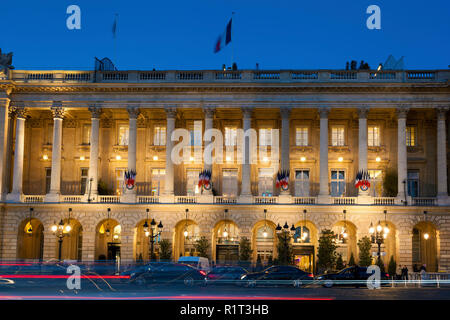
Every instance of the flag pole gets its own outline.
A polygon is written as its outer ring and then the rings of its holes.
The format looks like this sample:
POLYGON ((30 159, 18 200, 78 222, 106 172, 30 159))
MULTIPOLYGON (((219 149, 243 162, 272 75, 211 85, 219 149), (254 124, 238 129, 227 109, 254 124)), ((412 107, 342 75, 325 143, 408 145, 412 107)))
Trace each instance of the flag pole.
POLYGON ((234 53, 234 21, 234 16, 235 12, 232 12, 232 18, 231 35, 231 43, 232 41, 231 50, 231 68, 233 67, 234 53))
POLYGON ((114 66, 117 70, 117 60, 116 62, 117 54, 117 30, 118 18, 118 14, 116 13, 115 15, 113 39, 113 56, 114 66))

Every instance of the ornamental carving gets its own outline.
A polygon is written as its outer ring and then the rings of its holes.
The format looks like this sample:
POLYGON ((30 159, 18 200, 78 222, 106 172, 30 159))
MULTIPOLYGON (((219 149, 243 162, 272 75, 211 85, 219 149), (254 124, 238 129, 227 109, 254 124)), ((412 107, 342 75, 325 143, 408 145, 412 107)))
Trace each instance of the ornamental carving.
POLYGON ((42 120, 40 119, 31 119, 28 121, 31 128, 39 128, 43 127, 42 120))
POLYGON ((445 121, 447 117, 447 113, 449 109, 448 107, 440 107, 436 109, 437 120, 443 120, 445 121))
POLYGON ((140 113, 139 108, 137 107, 127 107, 127 109, 129 116, 130 119, 137 119, 140 113))
POLYGON ((369 111, 369 108, 365 106, 358 108, 358 110, 357 110, 359 118, 366 119, 367 119, 369 111))
POLYGON ((103 118, 102 120, 101 118, 100 124, 102 128, 111 128, 112 126, 112 120, 109 118, 103 118))
POLYGON ((215 110, 216 108, 213 106, 206 106, 203 110, 205 118, 214 118, 215 110))
POLYGON ((26 115, 27 111, 25 107, 15 107, 14 112, 17 118, 24 119, 26 119, 26 115))
POLYGON ((422 146, 407 146, 407 152, 410 153, 423 153, 424 149, 422 146))
POLYGON ((177 108, 175 107, 167 107, 163 110, 165 110, 167 118, 170 119, 175 119, 177 115, 177 108))
POLYGON ((330 113, 330 108, 328 107, 319 107, 318 110, 319 115, 321 119, 327 119, 328 117, 329 111, 330 113))
POLYGON ((140 128, 146 128, 147 126, 147 119, 141 114, 140 114, 137 120, 137 127, 140 128))
POLYGON ((328 152, 331 153, 339 153, 350 152, 350 148, 347 146, 329 146, 328 148, 328 152))
POLYGON ((54 104, 51 108, 51 113, 52 111, 53 118, 63 119, 64 115, 64 109, 60 103, 54 103, 54 104))
POLYGON ((280 109, 280 113, 283 120, 284 119, 289 118, 291 113, 291 109, 290 107, 286 107, 286 108, 281 107, 280 109))
POLYGON ((242 107, 241 110, 244 118, 251 118, 253 111, 253 107, 249 106, 245 106, 247 107, 242 107))
POLYGON ((407 113, 408 115, 409 108, 402 106, 400 107, 396 110, 397 118, 400 119, 406 119, 407 117, 407 113))
POLYGON ((67 128, 76 128, 77 126, 77 121, 74 119, 65 119, 63 122, 64 127, 67 128))
POLYGON ((102 112, 102 108, 100 107, 95 106, 91 106, 87 108, 91 113, 91 118, 94 119, 100 119, 102 112))

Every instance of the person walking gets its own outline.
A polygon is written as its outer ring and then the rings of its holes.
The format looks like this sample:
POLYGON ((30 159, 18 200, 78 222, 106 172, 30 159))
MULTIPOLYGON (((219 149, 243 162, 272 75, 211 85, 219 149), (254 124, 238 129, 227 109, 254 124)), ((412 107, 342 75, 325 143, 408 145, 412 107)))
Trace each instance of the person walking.
POLYGON ((402 280, 408 280, 408 269, 406 265, 404 265, 402 269, 402 280))

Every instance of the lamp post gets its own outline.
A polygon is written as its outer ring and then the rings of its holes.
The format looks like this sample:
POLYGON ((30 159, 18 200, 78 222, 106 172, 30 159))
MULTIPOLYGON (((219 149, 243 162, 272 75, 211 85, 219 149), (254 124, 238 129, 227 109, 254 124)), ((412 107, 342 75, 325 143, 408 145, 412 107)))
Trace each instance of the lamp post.
POLYGON ((26 231, 28 232, 26 233, 32 234, 33 230, 32 225, 32 214, 34 209, 32 207, 28 210, 30 211, 29 222, 29 227, 26 231))
MULTIPOLYGON (((286 255, 289 249, 289 245, 288 241, 293 234, 295 233, 295 228, 293 223, 291 228, 289 228, 289 226, 286 221, 285 224, 282 228, 279 223, 276 228, 276 231, 278 235, 282 235, 282 239, 284 240, 285 253, 286 255)), ((285 258, 287 263, 288 262, 290 261, 289 257, 285 256, 287 257, 283 257, 283 259, 285 258)))
POLYGON ((369 228, 369 232, 371 236, 371 242, 378 245, 378 250, 377 254, 378 260, 379 262, 381 259, 381 246, 384 242, 384 241, 387 237, 390 230, 389 229, 387 224, 386 217, 387 212, 388 211, 384 210, 385 218, 385 227, 382 226, 380 220, 375 228, 372 223, 372 221, 369 228))
POLYGON ((151 247, 150 252, 150 261, 153 261, 154 251, 154 243, 156 242, 156 238, 160 236, 162 232, 163 226, 161 220, 157 227, 155 221, 153 217, 150 223, 150 229, 147 221, 148 219, 149 210, 147 207, 146 211, 147 215, 147 219, 143 225, 145 234, 149 239, 151 247), (155 229, 158 228, 158 230, 155 229))
POLYGON ((61 219, 58 225, 54 222, 54 223, 51 228, 51 229, 53 233, 58 239, 58 246, 59 244, 58 253, 58 260, 61 261, 62 252, 62 248, 63 238, 70 233, 71 229, 70 222, 70 215, 72 211, 72 208, 69 208, 69 216, 67 225, 65 225, 63 219, 61 219))
POLYGON ((346 220, 346 210, 343 210, 344 218, 344 226, 341 231, 340 233, 336 234, 335 241, 335 243, 342 244, 346 243, 348 236, 346 220))
POLYGON ((266 238, 267 238, 268 234, 267 229, 267 225, 266 221, 267 221, 266 217, 267 213, 267 209, 264 209, 264 224, 263 237, 266 238))

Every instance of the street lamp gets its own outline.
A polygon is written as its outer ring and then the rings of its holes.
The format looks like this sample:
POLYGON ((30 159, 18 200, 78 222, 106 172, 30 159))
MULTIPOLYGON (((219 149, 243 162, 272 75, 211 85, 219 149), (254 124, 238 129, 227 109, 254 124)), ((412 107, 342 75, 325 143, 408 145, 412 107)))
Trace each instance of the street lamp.
POLYGON ((69 208, 69 214, 68 221, 67 225, 65 225, 63 219, 61 219, 58 225, 54 222, 54 223, 51 228, 51 229, 53 233, 58 239, 58 243, 59 247, 58 252, 58 260, 61 261, 62 252, 62 248, 63 238, 67 235, 68 235, 71 230, 70 221, 70 215, 72 211, 72 208, 69 208))
POLYGON ((264 209, 264 224, 263 237, 266 238, 267 238, 268 234, 267 229, 266 219, 267 209, 264 209))
MULTIPOLYGON (((289 226, 286 221, 285 224, 282 228, 279 223, 276 228, 276 231, 278 235, 282 235, 283 236, 285 251, 285 253, 287 253, 289 248, 289 244, 288 241, 290 238, 295 232, 295 227, 293 223, 291 228, 289 228, 289 226)), ((286 258, 286 262, 289 262, 289 257, 284 257, 286 258)))
POLYGON ((32 208, 30 208, 29 211, 30 211, 29 222, 29 226, 27 230, 26 229, 27 233, 32 234, 33 230, 32 225, 32 214, 34 209, 32 208))
POLYGON ((188 214, 189 210, 187 207, 185 210, 186 215, 185 224, 184 232, 183 233, 185 238, 189 237, 188 236, 188 232, 187 227, 188 227, 187 223, 188 219, 188 214))
POLYGON ((369 228, 369 232, 371 236, 371 242, 378 245, 378 249, 377 256, 379 261, 381 258, 381 244, 383 244, 385 239, 386 239, 390 230, 389 229, 387 224, 386 217, 387 212, 388 211, 384 210, 385 218, 385 225, 384 229, 380 221, 378 223, 375 229, 371 221, 371 223, 369 228))
MULTIPOLYGON (((223 237, 226 238, 227 238, 229 234, 227 230, 227 223, 225 222, 224 230, 222 234, 223 237)), ((225 219, 228 212, 228 209, 225 209, 224 211, 225 215, 225 219)))
MULTIPOLYGON (((427 217, 426 214, 427 216, 427 211, 422 212, 424 213, 424 217, 425 225, 426 226, 427 217)), ((423 234, 425 240, 428 240, 429 238, 429 233, 425 232, 424 235, 423 234)))
POLYGON ((346 220, 346 210, 343 210, 344 218, 344 227, 342 228, 340 233, 336 234, 335 239, 335 243, 337 243, 341 244, 346 243, 346 241, 348 237, 347 227, 346 220))
POLYGON ((150 261, 154 260, 153 259, 154 253, 154 243, 156 242, 156 238, 160 236, 162 232, 163 226, 161 221, 157 226, 153 217, 150 223, 150 229, 148 223, 148 221, 147 223, 149 210, 147 207, 146 211, 147 215, 147 219, 144 224, 144 230, 145 234, 149 239, 151 247, 150 252, 150 261))

